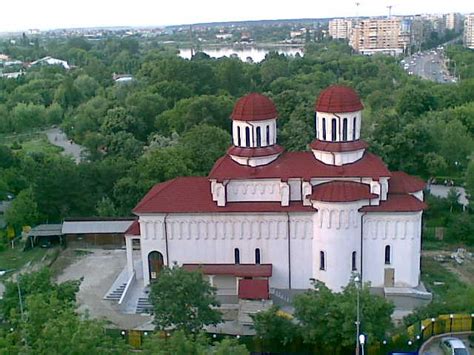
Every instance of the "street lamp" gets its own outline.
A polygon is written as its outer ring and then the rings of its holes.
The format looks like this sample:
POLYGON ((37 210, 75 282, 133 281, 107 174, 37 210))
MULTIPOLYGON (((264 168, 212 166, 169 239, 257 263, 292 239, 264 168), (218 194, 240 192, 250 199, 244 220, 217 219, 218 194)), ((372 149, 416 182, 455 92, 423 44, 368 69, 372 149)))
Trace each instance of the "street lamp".
POLYGON ((360 334, 358 340, 359 338, 359 342, 361 346, 362 354, 363 355, 364 355, 364 348, 365 340, 365 336, 364 334, 360 334))
POLYGON ((356 355, 359 355, 360 350, 361 338, 360 331, 360 302, 359 287, 360 279, 358 275, 354 277, 354 280, 356 288, 356 355))

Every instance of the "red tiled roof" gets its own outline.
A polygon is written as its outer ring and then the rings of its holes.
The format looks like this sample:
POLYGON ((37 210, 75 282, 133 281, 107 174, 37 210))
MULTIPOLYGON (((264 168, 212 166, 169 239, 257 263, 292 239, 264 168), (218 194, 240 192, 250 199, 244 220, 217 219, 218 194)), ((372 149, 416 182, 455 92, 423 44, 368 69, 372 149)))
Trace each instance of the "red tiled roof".
POLYGON ((183 264, 183 268, 188 271, 197 271, 199 270, 203 273, 207 275, 227 275, 239 277, 272 277, 272 264, 193 264, 189 263, 187 264, 183 264))
POLYGON ((348 142, 329 142, 316 139, 310 143, 310 148, 315 150, 333 152, 342 152, 359 150, 364 149, 368 147, 368 145, 365 141, 361 140, 352 141, 348 142))
POLYGON ((388 194, 386 201, 381 201, 379 206, 365 206, 360 209, 361 212, 414 212, 421 211, 427 208, 426 204, 415 197, 411 195, 407 194, 388 194))
POLYGON ((269 299, 269 288, 268 279, 240 279, 239 282, 238 291, 238 295, 239 299, 250 299, 254 300, 269 299))
POLYGON ((311 195, 311 200, 327 202, 349 202, 376 198, 379 196, 371 193, 369 185, 356 182, 346 181, 335 181, 331 182, 320 184, 313 187, 313 191, 311 195))
POLYGON ((257 93, 251 93, 243 97, 238 100, 235 105, 231 117, 232 119, 242 121, 256 121, 277 118, 278 113, 274 104, 269 98, 261 94, 257 93))
POLYGON ((226 155, 220 158, 215 164, 208 177, 220 181, 228 179, 237 179, 280 178, 285 181, 289 178, 301 178, 308 181, 312 178, 347 177, 371 177, 375 179, 392 176, 380 158, 366 151, 361 159, 353 163, 340 166, 327 165, 315 158, 312 152, 285 152, 279 158, 267 165, 256 167, 250 167, 241 165, 232 160, 230 156, 226 155))
POLYGON ((303 206, 302 201, 291 201, 289 206, 281 206, 280 202, 237 202, 227 203, 226 206, 217 206, 216 202, 212 200, 212 196, 210 190, 210 181, 205 177, 180 177, 154 186, 137 205, 132 212, 139 214, 142 213, 194 213, 217 212, 315 212, 313 208, 308 206, 303 206))
POLYGON ((125 235, 132 235, 139 236, 140 234, 140 226, 138 220, 135 220, 125 232, 125 235))
POLYGON ((226 152, 231 155, 243 157, 254 157, 267 156, 279 154, 283 152, 284 148, 276 144, 275 145, 264 147, 251 148, 247 148, 232 146, 226 152))
POLYGON ((337 85, 333 85, 322 91, 317 100, 315 107, 316 111, 320 112, 337 113, 353 112, 362 110, 363 106, 357 93, 353 89, 346 86, 337 85))
POLYGON ((404 172, 400 171, 395 171, 397 172, 392 172, 392 176, 389 180, 389 187, 388 191, 392 194, 401 194, 412 193, 423 190, 426 185, 425 181, 417 177, 411 176, 404 172))

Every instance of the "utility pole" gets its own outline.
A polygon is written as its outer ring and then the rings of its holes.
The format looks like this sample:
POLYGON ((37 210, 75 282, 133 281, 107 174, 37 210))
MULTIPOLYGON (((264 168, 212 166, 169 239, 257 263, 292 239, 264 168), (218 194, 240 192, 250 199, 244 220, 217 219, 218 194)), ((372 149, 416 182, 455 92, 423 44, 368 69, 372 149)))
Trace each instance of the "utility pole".
POLYGON ((24 313, 22 299, 21 291, 19 281, 17 278, 17 285, 19 301, 21 316, 22 321, 24 321, 24 313))
POLYGON ((360 354, 360 345, 359 341, 360 337, 360 297, 359 292, 360 292, 359 288, 359 284, 361 281, 357 275, 354 279, 354 281, 356 289, 356 349, 355 354, 358 355, 360 354))

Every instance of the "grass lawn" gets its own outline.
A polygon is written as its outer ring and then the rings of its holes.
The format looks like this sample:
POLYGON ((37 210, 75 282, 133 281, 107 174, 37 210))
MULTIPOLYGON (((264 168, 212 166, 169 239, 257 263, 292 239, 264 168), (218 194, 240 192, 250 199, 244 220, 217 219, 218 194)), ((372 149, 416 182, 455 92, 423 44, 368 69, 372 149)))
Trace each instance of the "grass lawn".
POLYGON ((444 299, 449 291, 457 289, 465 289, 466 285, 454 273, 449 270, 441 263, 435 260, 430 256, 422 257, 421 264, 422 273, 421 278, 428 290, 432 292, 434 298, 444 299))
MULTIPOLYGON (((44 258, 48 251, 48 249, 40 248, 34 248, 23 252, 23 245, 17 245, 14 249, 10 248, 0 252, 0 269, 7 270, 12 270, 16 271, 25 265, 30 262, 35 263, 40 261, 44 258)), ((4 276, 0 276, 0 280, 10 277, 11 272, 7 272, 4 276)))
POLYGON ((55 146, 49 142, 45 133, 36 131, 17 134, 0 134, 0 143, 11 147, 14 142, 18 142, 21 146, 21 150, 27 153, 38 152, 48 154, 59 154, 62 150, 62 148, 55 146))

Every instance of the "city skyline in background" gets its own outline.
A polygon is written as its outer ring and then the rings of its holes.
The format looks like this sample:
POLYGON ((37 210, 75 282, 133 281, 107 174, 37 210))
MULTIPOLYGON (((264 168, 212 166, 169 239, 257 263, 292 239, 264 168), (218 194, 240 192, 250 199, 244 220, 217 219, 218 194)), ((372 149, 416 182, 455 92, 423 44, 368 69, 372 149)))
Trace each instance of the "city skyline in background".
POLYGON ((135 27, 164 26, 198 23, 311 18, 325 18, 367 16, 385 16, 389 14, 388 6, 392 7, 391 15, 412 15, 424 13, 440 14, 453 12, 468 13, 473 11, 471 6, 466 1, 458 0, 447 2, 435 2, 424 0, 413 2, 407 1, 371 0, 359 1, 359 7, 353 0, 341 0, 330 3, 318 3, 314 1, 301 0, 296 7, 285 1, 273 1, 270 6, 268 1, 257 2, 248 0, 242 0, 232 6, 223 9, 221 5, 210 0, 190 1, 175 1, 164 6, 157 3, 151 4, 146 0, 137 0, 132 3, 121 0, 117 1, 102 1, 82 0, 80 7, 71 8, 66 6, 60 0, 46 0, 42 2, 26 0, 23 4, 20 12, 14 3, 6 3, 2 5, 2 13, 9 14, 3 18, 0 24, 0 32, 6 32, 25 31, 29 29, 37 29, 44 30, 64 28, 108 27, 131 26, 135 27))

